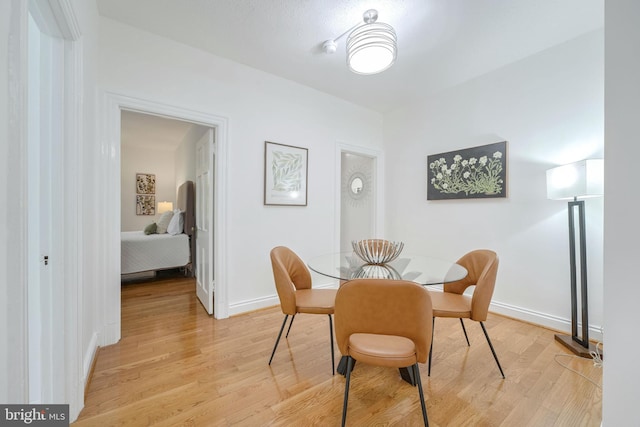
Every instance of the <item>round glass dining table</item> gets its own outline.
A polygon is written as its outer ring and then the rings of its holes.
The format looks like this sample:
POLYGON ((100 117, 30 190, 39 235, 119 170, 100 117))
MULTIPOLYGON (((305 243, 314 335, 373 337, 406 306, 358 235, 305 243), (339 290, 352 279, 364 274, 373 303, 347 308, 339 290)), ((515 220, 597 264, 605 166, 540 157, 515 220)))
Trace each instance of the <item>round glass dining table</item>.
MULTIPOLYGON (((367 278, 401 280, 411 281, 423 285, 433 285, 442 284, 459 280, 467 276, 467 270, 457 263, 436 258, 418 255, 402 254, 393 261, 381 265, 369 264, 352 252, 343 252, 316 256, 308 261, 308 267, 313 271, 319 274, 344 281, 360 278, 367 278)), ((399 368, 400 375, 408 384, 417 385, 411 369, 399 368)), ((344 376, 346 372, 346 357, 342 356, 336 371, 344 376)))
POLYGON ((394 260, 388 263, 380 265, 369 264, 352 252, 343 252, 322 255, 311 258, 308 262, 308 266, 312 271, 325 276, 345 281, 360 278, 373 278, 411 281, 423 285, 433 285, 446 283, 459 280, 467 276, 468 272, 465 268, 454 262, 421 255, 402 254, 394 260))

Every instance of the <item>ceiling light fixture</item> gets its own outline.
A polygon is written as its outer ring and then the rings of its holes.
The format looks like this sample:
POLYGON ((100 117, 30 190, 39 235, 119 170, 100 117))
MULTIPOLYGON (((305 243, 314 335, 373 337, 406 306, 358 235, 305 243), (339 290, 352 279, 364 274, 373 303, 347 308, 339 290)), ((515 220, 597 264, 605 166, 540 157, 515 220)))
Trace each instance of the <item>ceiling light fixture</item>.
POLYGON ((379 73, 391 67, 395 62, 397 55, 397 37, 393 27, 385 23, 376 22, 378 18, 378 11, 371 9, 365 12, 363 16, 364 24, 358 24, 335 39, 324 41, 323 48, 325 53, 335 53, 337 49, 337 40, 349 33, 347 40, 347 66, 354 73, 366 75, 379 73))

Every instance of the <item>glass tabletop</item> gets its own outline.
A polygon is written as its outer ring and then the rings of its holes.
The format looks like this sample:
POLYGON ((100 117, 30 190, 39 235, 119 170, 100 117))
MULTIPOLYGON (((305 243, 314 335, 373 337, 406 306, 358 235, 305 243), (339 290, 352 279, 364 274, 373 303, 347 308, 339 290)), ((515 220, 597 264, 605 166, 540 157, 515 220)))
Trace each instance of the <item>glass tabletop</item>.
POLYGON ((425 256, 405 254, 386 264, 380 265, 368 264, 352 252, 344 252, 321 255, 309 260, 308 265, 311 270, 322 275, 341 280, 350 280, 358 278, 376 278, 412 281, 424 285, 436 285, 459 280, 465 277, 468 273, 465 268, 453 262, 425 256))

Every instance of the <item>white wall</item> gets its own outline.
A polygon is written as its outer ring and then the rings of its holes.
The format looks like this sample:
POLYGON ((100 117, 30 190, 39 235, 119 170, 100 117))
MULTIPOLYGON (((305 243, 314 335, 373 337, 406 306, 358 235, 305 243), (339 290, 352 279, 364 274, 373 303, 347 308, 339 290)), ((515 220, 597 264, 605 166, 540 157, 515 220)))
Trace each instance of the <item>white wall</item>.
POLYGON ((176 185, 176 194, 179 186, 186 181, 192 181, 195 183, 196 176, 195 172, 196 162, 196 153, 195 144, 207 130, 207 128, 202 126, 194 125, 189 130, 178 147, 175 151, 175 163, 176 185))
POLYGON ((26 362, 26 273, 27 258, 26 247, 26 220, 27 216, 26 189, 26 72, 26 44, 27 10, 26 2, 12 0, 0 2, 0 101, 0 198, 5 201, 0 210, 0 402, 11 403, 27 403, 26 362))
POLYGON ((606 146, 605 169, 605 212, 604 317, 605 333, 603 387, 603 426, 608 427, 628 427, 640 425, 640 413, 637 408, 640 397, 640 368, 638 362, 640 343, 635 337, 640 289, 638 285, 638 245, 640 234, 637 224, 640 205, 638 198, 637 160, 640 156, 640 145, 638 141, 638 119, 640 115, 640 58, 638 54, 640 50, 640 3, 634 0, 606 1, 606 33, 605 128, 606 146))
POLYGON ((121 149, 121 231, 141 231, 149 224, 158 220, 160 216, 158 212, 158 203, 165 201, 172 202, 176 208, 176 170, 175 151, 171 150, 124 146, 121 149), (155 174, 156 182, 156 191, 155 195, 156 205, 155 215, 136 215, 136 192, 135 181, 137 173, 146 173, 155 174))
POLYGON ((228 154, 228 220, 226 232, 229 244, 227 249, 230 313, 234 313, 277 303, 269 258, 269 250, 276 245, 288 245, 304 259, 334 250, 339 242, 334 242, 335 228, 334 202, 338 185, 335 152, 336 140, 355 145, 380 149, 382 145, 382 120, 379 114, 305 87, 133 28, 102 18, 100 29, 99 87, 103 90, 226 117, 229 121, 228 154), (309 148, 309 168, 308 207, 263 206, 264 140, 309 148))
MULTIPOLYGON (((545 170, 554 166, 587 158, 603 157, 603 31, 596 31, 497 70, 408 107, 385 116, 385 128, 387 179, 387 238, 406 241, 405 251, 418 251, 448 259, 456 259, 472 249, 487 248, 495 250, 500 258, 500 267, 492 310, 569 331, 570 304, 567 202, 546 200, 545 170), (504 199, 426 201, 427 155, 496 142, 508 140, 508 197, 504 199)), ((602 323, 602 199, 590 199, 586 203, 589 274, 590 322, 597 330, 602 323)))

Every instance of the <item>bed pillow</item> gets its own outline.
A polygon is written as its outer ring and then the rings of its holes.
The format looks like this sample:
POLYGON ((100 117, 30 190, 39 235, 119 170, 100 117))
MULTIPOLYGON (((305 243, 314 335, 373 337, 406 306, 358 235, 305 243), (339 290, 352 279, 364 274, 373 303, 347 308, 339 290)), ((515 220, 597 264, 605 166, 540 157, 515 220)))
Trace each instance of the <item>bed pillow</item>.
POLYGON ((157 222, 157 233, 159 234, 163 234, 167 232, 167 229, 172 218, 174 214, 172 211, 168 211, 161 214, 160 217, 157 222))
POLYGON ((167 228, 167 233, 174 235, 182 234, 184 226, 184 218, 180 210, 176 209, 170 222, 167 228))
POLYGON ((157 232, 157 224, 155 223, 151 223, 144 228, 144 233, 145 235, 156 234, 157 232))

